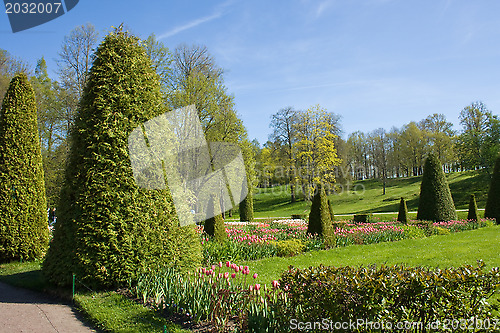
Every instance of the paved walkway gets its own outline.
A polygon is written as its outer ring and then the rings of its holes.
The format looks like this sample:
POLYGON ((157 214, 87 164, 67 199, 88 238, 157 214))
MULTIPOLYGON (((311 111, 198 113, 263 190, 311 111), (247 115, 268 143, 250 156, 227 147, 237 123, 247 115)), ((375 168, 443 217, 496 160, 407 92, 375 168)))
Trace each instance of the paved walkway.
POLYGON ((97 332, 87 326, 78 319, 78 315, 70 306, 61 304, 42 294, 0 283, 0 333, 15 333, 19 332, 42 333, 78 333, 97 332))

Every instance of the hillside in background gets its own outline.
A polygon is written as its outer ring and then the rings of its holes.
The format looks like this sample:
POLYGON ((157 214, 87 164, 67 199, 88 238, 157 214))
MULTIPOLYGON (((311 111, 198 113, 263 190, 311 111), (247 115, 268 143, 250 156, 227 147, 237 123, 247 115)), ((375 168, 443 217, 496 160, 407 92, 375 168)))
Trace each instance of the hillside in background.
MULTIPOLYGON (((338 194, 329 196, 335 214, 373 213, 378 212, 397 212, 400 198, 404 197, 407 201, 409 211, 417 211, 420 188, 421 176, 405 178, 387 179, 386 195, 383 195, 383 186, 382 181, 374 179, 354 182, 350 189, 338 194)), ((256 189, 254 199, 255 217, 289 217, 293 214, 309 214, 310 203, 305 201, 290 203, 289 189, 285 185, 264 189, 256 189)), ((470 194, 475 193, 479 209, 484 208, 489 186, 489 174, 484 171, 468 171, 446 174, 455 204, 457 209, 467 209, 470 194)), ((235 214, 233 218, 239 217, 235 214)))

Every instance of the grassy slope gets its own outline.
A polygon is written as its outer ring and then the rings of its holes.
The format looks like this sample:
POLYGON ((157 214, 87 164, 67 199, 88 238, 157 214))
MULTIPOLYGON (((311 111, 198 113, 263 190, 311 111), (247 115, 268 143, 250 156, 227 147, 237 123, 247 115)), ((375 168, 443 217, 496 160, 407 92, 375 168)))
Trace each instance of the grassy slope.
POLYGON ((267 284, 279 278, 282 271, 286 270, 289 265, 301 268, 323 264, 327 265, 342 266, 349 265, 394 264, 405 263, 409 265, 423 265, 433 267, 442 267, 459 266, 465 264, 475 264, 477 260, 481 259, 490 267, 500 266, 500 253, 496 245, 500 243, 500 226, 493 226, 470 231, 442 235, 419 239, 409 239, 396 242, 391 242, 366 245, 351 246, 322 251, 315 251, 289 258, 280 258, 276 257, 255 261, 246 262, 252 273, 258 273, 257 282, 267 284))
MULTIPOLYGON (((386 196, 382 194, 382 182, 378 180, 367 180, 355 182, 349 189, 345 189, 342 194, 329 196, 335 214, 345 214, 375 212, 393 212, 398 211, 400 197, 405 197, 409 211, 416 211, 418 207, 418 201, 421 177, 408 177, 410 178, 391 179, 387 180, 386 196)), ((308 202, 300 201, 293 204, 289 202, 290 196, 283 185, 275 188, 257 189, 254 198, 254 209, 256 217, 289 217, 293 214, 308 214, 310 206, 308 202)), ((469 171, 454 173, 447 175, 453 197, 457 209, 467 209, 470 194, 475 192, 478 208, 484 208, 489 184, 489 175, 483 171, 469 171)), ((239 216, 235 213, 234 218, 239 216)))

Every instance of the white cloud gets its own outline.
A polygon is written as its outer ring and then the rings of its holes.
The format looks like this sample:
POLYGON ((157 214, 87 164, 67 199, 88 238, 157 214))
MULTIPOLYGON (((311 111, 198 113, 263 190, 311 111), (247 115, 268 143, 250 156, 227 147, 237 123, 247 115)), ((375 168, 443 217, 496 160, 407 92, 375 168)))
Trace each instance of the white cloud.
POLYGON ((219 12, 212 15, 193 20, 183 25, 177 26, 170 30, 165 32, 158 36, 158 40, 169 37, 173 36, 183 31, 190 29, 199 25, 213 20, 218 18, 222 16, 222 12, 219 12))
POLYGON ((229 7, 233 2, 232 0, 229 0, 216 7, 214 14, 193 20, 187 23, 173 28, 163 33, 158 36, 158 40, 169 37, 173 36, 179 33, 205 23, 216 19, 220 17, 225 14, 225 8, 229 7))

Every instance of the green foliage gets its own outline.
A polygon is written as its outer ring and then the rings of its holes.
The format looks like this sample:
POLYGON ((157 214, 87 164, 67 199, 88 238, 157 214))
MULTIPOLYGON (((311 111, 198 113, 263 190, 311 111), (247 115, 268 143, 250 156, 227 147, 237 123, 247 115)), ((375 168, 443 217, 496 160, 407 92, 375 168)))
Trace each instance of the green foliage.
POLYGON ((312 202, 307 231, 308 234, 316 234, 320 236, 324 239, 324 243, 325 247, 330 247, 335 246, 335 237, 331 219, 330 212, 328 205, 328 200, 324 190, 322 186, 318 185, 318 188, 313 198, 312 202))
POLYGON ((37 125, 37 118, 34 92, 24 72, 14 76, 4 97, 0 114, 0 258, 0 262, 12 260, 30 260, 40 258, 44 255, 48 244, 48 227, 44 177, 40 144, 37 125))
POLYGON ((137 126, 165 112, 158 78, 137 38, 119 30, 108 35, 97 49, 75 122, 71 137, 71 148, 58 210, 58 216, 53 238, 43 266, 43 271, 49 280, 58 284, 70 284, 72 272, 85 283, 95 287, 104 287, 124 285, 147 270, 168 266, 184 269, 199 265, 201 258, 200 245, 193 226, 180 227, 169 189, 153 190, 138 188, 134 180, 128 150, 128 136, 137 126))
POLYGON ((414 225, 404 225, 400 227, 404 230, 405 239, 414 239, 425 238, 426 236, 425 231, 420 228, 414 225))
MULTIPOLYGON (((216 241, 221 243, 227 241, 228 238, 226 233, 223 219, 221 214, 216 214, 216 215, 208 219, 204 222, 204 232, 215 239, 216 241)), ((214 212, 220 211, 219 199, 215 195, 211 195, 207 208, 207 215, 214 215, 214 212)))
POLYGON ((357 214, 353 216, 353 221, 359 223, 369 223, 373 221, 373 214, 357 214))
POLYGON ((178 325, 173 324, 169 322, 159 314, 154 312, 140 304, 136 303, 125 295, 120 294, 116 292, 95 292, 87 294, 79 294, 75 295, 75 304, 80 311, 98 328, 106 332, 127 333, 153 333, 162 332, 165 324, 167 332, 176 333, 188 333, 189 331, 181 329, 178 325))
POLYGON ((287 239, 289 240, 272 241, 270 242, 271 244, 276 246, 277 250, 277 255, 281 257, 289 257, 297 255, 301 253, 305 250, 306 246, 304 245, 300 239, 287 239))
POLYGON ((467 220, 469 220, 478 221, 479 219, 478 209, 474 193, 470 195, 470 200, 469 204, 467 220))
POLYGON ((277 255, 277 249, 276 245, 270 244, 251 244, 244 242, 237 243, 232 241, 221 243, 212 239, 203 242, 203 263, 208 265, 222 261, 258 260, 264 258, 272 257, 277 255))
POLYGON ((357 267, 329 267, 323 266, 300 269, 291 267, 281 276, 280 285, 287 292, 287 303, 280 306, 280 318, 286 321, 292 318, 305 322, 313 322, 320 318, 327 318, 334 322, 348 322, 357 318, 362 318, 369 322, 401 322, 406 321, 427 324, 440 320, 452 318, 474 318, 483 320, 490 317, 496 306, 490 305, 487 301, 500 285, 500 269, 496 267, 488 271, 484 269, 484 263, 479 262, 478 266, 467 265, 456 268, 432 269, 424 267, 409 267, 404 265, 357 267))
POLYGON ((230 319, 236 322, 238 328, 262 326, 252 320, 259 316, 263 323, 271 323, 270 317, 272 313, 267 312, 268 302, 271 306, 276 303, 276 290, 269 291, 257 284, 253 284, 252 274, 247 266, 238 266, 227 262, 225 267, 220 263, 207 268, 202 268, 190 274, 182 274, 172 269, 149 273, 141 276, 135 289, 137 297, 154 309, 160 310, 172 315, 188 315, 193 322, 208 321, 214 325, 217 332, 227 332, 230 319))
POLYGON ((292 214, 291 217, 291 219, 298 219, 305 220, 307 219, 307 215, 303 214, 292 214))
POLYGON ((451 193, 439 159, 433 154, 429 154, 424 166, 424 171, 421 184, 420 194, 417 217, 418 220, 445 221, 456 220, 457 218, 455 207, 451 193))
POLYGON ((400 203, 397 220, 398 221, 406 224, 409 220, 408 213, 408 211, 405 199, 402 196, 401 198, 400 203))
POLYGON ((485 211, 485 218, 492 218, 496 219, 496 223, 500 225, 500 155, 496 160, 494 169, 490 185, 485 211))
POLYGON ((335 220, 335 216, 334 216, 332 204, 331 203, 329 198, 328 201, 328 207, 330 215, 331 221, 333 222, 335 220))
MULTIPOLYGON (((239 207, 240 221, 247 222, 251 222, 254 220, 253 201, 253 188, 252 186, 248 186, 244 187, 242 185, 242 193, 246 187, 248 191, 248 192, 245 198, 242 202, 239 203, 239 207)), ((243 192, 242 195, 244 194, 243 192)))

